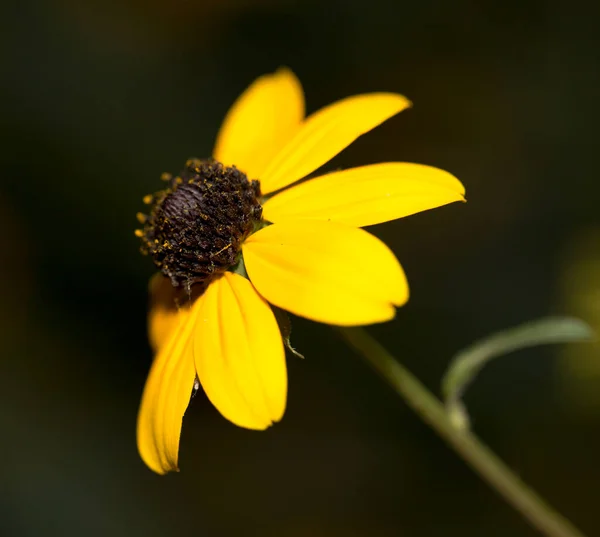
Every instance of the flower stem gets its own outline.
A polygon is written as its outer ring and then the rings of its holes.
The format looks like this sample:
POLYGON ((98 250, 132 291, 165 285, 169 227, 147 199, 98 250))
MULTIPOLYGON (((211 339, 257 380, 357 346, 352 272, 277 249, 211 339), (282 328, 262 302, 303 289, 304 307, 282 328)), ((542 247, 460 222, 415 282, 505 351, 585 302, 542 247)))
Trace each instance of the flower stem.
POLYGON ((460 430, 452 425, 442 403, 414 376, 391 355, 379 342, 374 339, 362 328, 341 328, 339 330, 344 339, 362 355, 367 361, 393 388, 424 421, 433 429, 493 488, 543 534, 549 537, 584 537, 584 535, 565 518, 544 501, 540 496, 516 476, 494 453, 473 434, 467 430, 460 430))

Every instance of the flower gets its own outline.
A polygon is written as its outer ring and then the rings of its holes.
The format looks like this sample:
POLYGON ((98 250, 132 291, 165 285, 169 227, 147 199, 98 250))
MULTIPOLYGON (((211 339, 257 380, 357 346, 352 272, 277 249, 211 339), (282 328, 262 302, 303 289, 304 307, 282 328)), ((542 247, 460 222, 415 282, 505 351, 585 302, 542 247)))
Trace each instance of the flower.
POLYGON ((137 429, 138 450, 146 464, 159 474, 177 470, 182 418, 199 381, 209 399, 224 417, 240 427, 262 430, 281 419, 286 406, 287 378, 283 341, 271 304, 297 315, 323 323, 346 326, 376 323, 393 319, 396 308, 408 300, 408 286, 402 267, 387 246, 361 228, 465 199, 463 185, 449 173, 426 165, 394 162, 376 164, 335 172, 302 181, 362 135, 411 105, 405 97, 391 93, 364 94, 343 99, 305 118, 303 92, 298 79, 286 68, 256 80, 231 107, 219 132, 212 161, 189 160, 179 177, 165 176, 169 187, 145 200, 153 206, 150 215, 139 215, 145 229, 135 231, 162 274, 153 279, 150 290, 154 298, 149 317, 150 340, 156 352, 141 401, 137 429))

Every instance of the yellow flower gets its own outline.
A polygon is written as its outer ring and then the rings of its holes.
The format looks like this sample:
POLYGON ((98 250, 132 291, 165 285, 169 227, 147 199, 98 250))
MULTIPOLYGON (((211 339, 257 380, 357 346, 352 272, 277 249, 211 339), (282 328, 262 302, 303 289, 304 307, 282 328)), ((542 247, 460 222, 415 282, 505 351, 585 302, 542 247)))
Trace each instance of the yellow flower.
POLYGON ((165 177, 170 187, 146 200, 154 205, 150 216, 139 215, 146 228, 136 232, 164 275, 152 281, 155 299, 150 315, 150 337, 156 353, 141 401, 137 430, 138 449, 144 462, 160 475, 177 469, 182 418, 198 379, 207 396, 223 416, 238 426, 261 431, 282 418, 286 406, 287 378, 283 339, 269 303, 308 319, 343 327, 388 321, 408 298, 408 287, 403 270, 393 254, 381 241, 361 228, 465 199, 462 184, 447 172, 420 164, 390 162, 339 171, 299 182, 334 157, 357 138, 411 105, 405 97, 390 93, 374 93, 345 98, 305 118, 303 93, 299 81, 287 68, 257 79, 241 96, 227 114, 210 161, 189 161, 180 177, 165 177), (165 282, 180 294, 179 308, 174 307, 173 293, 165 293, 165 282))

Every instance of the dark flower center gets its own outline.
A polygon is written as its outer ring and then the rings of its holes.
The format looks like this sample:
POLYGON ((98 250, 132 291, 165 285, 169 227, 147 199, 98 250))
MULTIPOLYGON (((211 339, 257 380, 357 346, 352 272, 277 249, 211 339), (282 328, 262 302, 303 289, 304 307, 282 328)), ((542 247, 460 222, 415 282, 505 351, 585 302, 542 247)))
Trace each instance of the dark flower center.
POLYGON ((166 189, 146 197, 144 201, 152 205, 150 215, 138 215, 144 227, 135 233, 142 239, 142 253, 150 255, 158 269, 171 280, 172 285, 176 287, 184 286, 188 292, 193 284, 205 284, 237 263, 242 243, 253 230, 255 225, 261 218, 262 208, 259 202, 260 188, 258 181, 250 181, 244 173, 234 167, 227 167, 218 162, 190 159, 179 176, 162 175, 169 183, 166 189))

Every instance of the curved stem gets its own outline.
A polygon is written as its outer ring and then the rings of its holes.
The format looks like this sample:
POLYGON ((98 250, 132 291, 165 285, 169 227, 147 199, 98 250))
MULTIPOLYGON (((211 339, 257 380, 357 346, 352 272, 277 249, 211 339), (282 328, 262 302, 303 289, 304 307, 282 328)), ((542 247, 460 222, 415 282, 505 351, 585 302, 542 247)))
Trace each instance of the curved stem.
POLYGON ((565 518, 544 501, 541 497, 515 475, 496 455, 471 432, 458 429, 452 425, 442 404, 423 384, 404 367, 377 341, 362 328, 341 328, 339 330, 345 340, 361 354, 367 361, 394 389, 423 420, 433 429, 486 481, 510 504, 517 510, 538 530, 549 537, 584 537, 584 535, 565 518))

